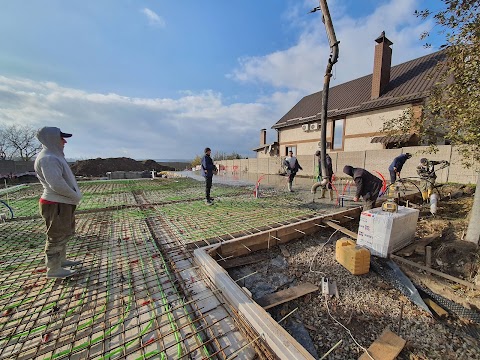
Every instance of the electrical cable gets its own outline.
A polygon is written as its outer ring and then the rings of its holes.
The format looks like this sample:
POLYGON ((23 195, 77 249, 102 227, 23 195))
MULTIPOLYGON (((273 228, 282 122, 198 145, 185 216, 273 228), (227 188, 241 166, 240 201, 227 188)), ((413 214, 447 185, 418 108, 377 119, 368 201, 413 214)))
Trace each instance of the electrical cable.
POLYGON ((370 354, 366 348, 359 344, 355 338, 353 336, 350 329, 349 329, 340 322, 335 318, 331 315, 328 305, 328 300, 326 296, 325 297, 325 302, 328 315, 332 318, 332 320, 338 324, 346 330, 348 334, 357 346, 361 348, 369 357, 370 359, 375 360, 370 354))
POLYGON ((318 271, 313 271, 312 268, 313 263, 317 255, 332 238, 334 234, 338 232, 340 230, 336 229, 330 236, 326 242, 321 245, 320 249, 317 250, 314 255, 311 262, 310 261, 309 272, 317 273, 319 274, 326 275, 322 272, 318 271))

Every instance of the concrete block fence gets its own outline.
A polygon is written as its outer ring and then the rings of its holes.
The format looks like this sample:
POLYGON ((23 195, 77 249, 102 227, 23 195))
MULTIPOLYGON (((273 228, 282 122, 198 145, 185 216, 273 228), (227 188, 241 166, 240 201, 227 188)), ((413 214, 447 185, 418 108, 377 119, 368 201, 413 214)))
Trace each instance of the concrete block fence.
MULTIPOLYGON (((450 166, 437 172, 437 182, 444 183, 476 184, 480 169, 480 163, 468 169, 462 165, 461 156, 454 146, 447 145, 440 145, 436 154, 430 154, 426 152, 429 148, 424 146, 408 147, 397 149, 373 150, 345 152, 333 152, 329 153, 332 159, 333 169, 337 177, 346 177, 342 170, 345 165, 364 168, 376 175, 380 172, 388 182, 389 176, 388 168, 395 157, 403 153, 411 153, 412 157, 405 164, 401 173, 402 177, 417 177, 416 168, 423 157, 433 160, 446 160, 450 162, 450 166)), ((273 174, 278 174, 283 172, 282 162, 285 157, 257 158, 216 161, 215 164, 228 173, 273 174)), ((318 173, 317 156, 313 155, 298 155, 298 160, 303 169, 298 175, 312 178, 318 173)))

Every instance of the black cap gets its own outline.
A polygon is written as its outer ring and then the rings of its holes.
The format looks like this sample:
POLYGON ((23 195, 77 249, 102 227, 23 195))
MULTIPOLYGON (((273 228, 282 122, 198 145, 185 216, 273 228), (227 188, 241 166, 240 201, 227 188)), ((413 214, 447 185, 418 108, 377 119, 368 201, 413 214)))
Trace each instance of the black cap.
POLYGON ((63 138, 67 138, 72 137, 72 134, 61 132, 60 133, 61 137, 63 138))

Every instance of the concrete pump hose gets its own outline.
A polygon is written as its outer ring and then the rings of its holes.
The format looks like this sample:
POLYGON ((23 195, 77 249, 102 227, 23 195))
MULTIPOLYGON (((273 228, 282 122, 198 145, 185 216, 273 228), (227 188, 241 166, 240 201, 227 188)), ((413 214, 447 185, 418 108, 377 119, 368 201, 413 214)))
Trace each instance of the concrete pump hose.
POLYGON ((311 189, 311 193, 314 194, 316 193, 316 189, 321 186, 325 186, 327 184, 328 180, 325 178, 324 180, 323 178, 321 182, 317 182, 312 185, 311 189))

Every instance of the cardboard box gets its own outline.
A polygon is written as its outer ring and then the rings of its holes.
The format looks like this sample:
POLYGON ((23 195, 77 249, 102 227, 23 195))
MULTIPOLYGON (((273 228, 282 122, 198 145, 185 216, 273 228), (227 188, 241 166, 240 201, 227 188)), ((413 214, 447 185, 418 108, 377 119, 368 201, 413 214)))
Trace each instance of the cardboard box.
POLYGON ((382 257, 386 257, 391 253, 396 251, 408 245, 413 242, 417 223, 419 215, 419 210, 399 206, 397 212, 387 212, 379 208, 368 210, 361 213, 358 232, 357 245, 361 245, 369 249, 372 255, 382 257))

